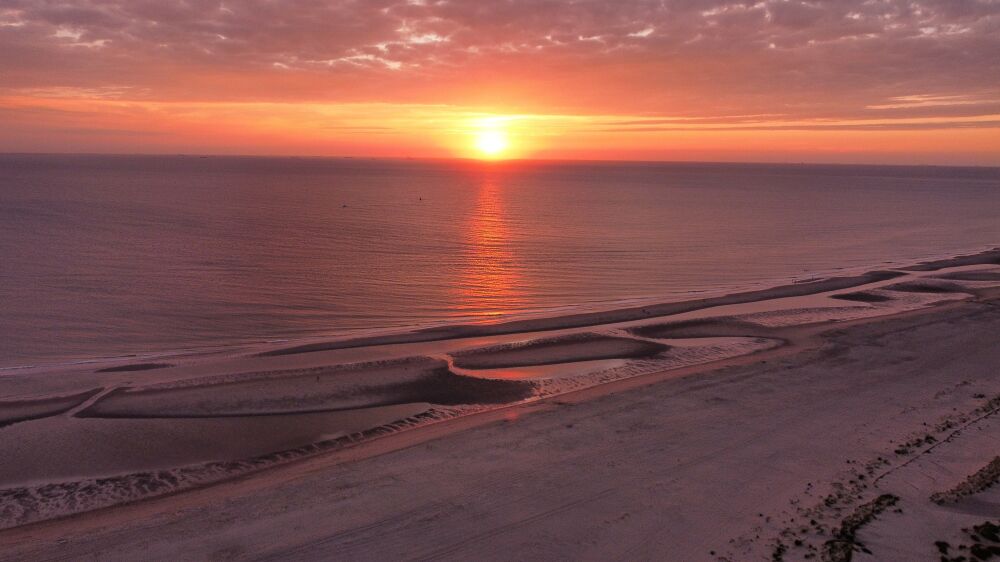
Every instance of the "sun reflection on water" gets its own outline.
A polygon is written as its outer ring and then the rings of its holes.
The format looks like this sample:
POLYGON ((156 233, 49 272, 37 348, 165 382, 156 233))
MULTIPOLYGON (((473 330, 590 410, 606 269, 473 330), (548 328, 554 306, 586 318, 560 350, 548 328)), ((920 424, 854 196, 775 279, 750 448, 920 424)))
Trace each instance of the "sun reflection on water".
POLYGON ((524 302, 521 269, 505 210, 504 193, 496 178, 486 178, 479 184, 474 208, 467 222, 462 260, 462 271, 458 289, 458 307, 463 312, 486 318, 499 316, 524 309, 524 302))

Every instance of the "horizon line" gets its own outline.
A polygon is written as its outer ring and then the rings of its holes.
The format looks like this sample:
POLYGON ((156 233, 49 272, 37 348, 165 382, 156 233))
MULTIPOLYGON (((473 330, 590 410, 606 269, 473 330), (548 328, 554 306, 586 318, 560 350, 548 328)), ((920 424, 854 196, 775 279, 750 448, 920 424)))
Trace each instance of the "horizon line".
POLYGON ((118 157, 170 157, 291 159, 337 160, 444 162, 468 162, 494 167, 512 163, 570 164, 575 163, 619 164, 684 164, 747 165, 822 166, 834 166, 914 168, 955 168, 1000 169, 1000 164, 956 164, 922 163, 900 164, 896 163, 844 162, 795 161, 735 160, 670 160, 559 158, 527 158, 481 159, 471 157, 453 156, 449 157, 415 156, 380 156, 304 154, 298 155, 264 154, 236 154, 185 152, 102 152, 0 151, 0 156, 95 156, 118 157))

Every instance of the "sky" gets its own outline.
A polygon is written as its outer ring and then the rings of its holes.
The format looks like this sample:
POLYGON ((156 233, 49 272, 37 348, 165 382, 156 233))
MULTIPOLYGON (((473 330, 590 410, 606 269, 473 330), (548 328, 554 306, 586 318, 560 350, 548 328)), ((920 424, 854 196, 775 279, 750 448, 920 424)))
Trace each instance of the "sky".
POLYGON ((735 2, 722 0, 231 0, 226 2, 195 0, 0 0, 0 151, 310 155, 333 156, 835 162, 1000 165, 1000 0, 864 0, 735 2))

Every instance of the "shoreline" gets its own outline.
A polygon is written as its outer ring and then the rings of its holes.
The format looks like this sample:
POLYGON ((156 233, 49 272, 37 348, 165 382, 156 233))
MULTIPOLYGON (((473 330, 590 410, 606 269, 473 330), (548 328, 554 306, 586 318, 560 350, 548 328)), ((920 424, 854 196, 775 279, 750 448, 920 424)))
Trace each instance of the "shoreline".
POLYGON ((888 270, 924 271, 964 265, 1000 263, 1000 246, 985 245, 980 248, 959 254, 943 254, 931 255, 917 261, 892 260, 881 264, 882 268, 858 267, 852 270, 832 269, 825 274, 811 273, 801 278, 778 279, 754 284, 745 289, 733 291, 722 290, 705 297, 695 297, 699 292, 687 293, 688 298, 665 301, 652 297, 627 299, 618 303, 641 301, 627 306, 615 306, 615 302, 591 305, 582 309, 563 314, 553 312, 578 307, 565 306, 498 321, 478 323, 460 323, 444 320, 425 325, 354 330, 347 333, 212 344, 201 347, 72 358, 58 362, 0 366, 0 379, 9 374, 91 366, 113 369, 129 369, 135 365, 162 364, 173 366, 169 361, 188 361, 244 353, 257 353, 264 356, 288 354, 294 349, 317 350, 411 342, 415 343, 484 335, 516 333, 520 331, 540 331, 611 323, 610 318, 637 319, 659 315, 675 314, 688 306, 707 308, 733 302, 751 302, 784 296, 787 290, 813 285, 818 293, 833 289, 823 288, 824 283, 850 283, 854 280, 888 270), (638 313, 645 309, 651 313, 638 313))
POLYGON ((755 283, 734 291, 722 289, 700 298, 697 291, 666 301, 653 297, 633 298, 585 306, 560 306, 553 309, 521 314, 497 321, 479 322, 459 322, 443 320, 423 325, 360 329, 338 334, 227 342, 192 348, 173 349, 68 358, 62 362, 0 365, 0 378, 10 374, 91 366, 114 369, 130 368, 135 364, 164 364, 173 366, 170 361, 188 361, 244 353, 258 353, 263 356, 398 343, 419 343, 449 339, 573 328, 668 315, 715 306, 792 296, 805 287, 812 289, 800 294, 813 294, 847 287, 854 283, 861 284, 887 270, 926 271, 957 266, 1000 263, 1000 246, 986 245, 960 254, 934 254, 915 261, 888 260, 878 266, 858 267, 850 269, 834 268, 797 277, 755 283))
MULTIPOLYGON (((38 381, 50 387, 29 400, 33 377, 19 377, 20 406, 30 413, 0 422, 0 440, 15 433, 28 442, 37 431, 59 430, 71 444, 76 431, 88 431, 86 423, 116 424, 157 438, 171 420, 231 418, 236 422, 227 432, 238 437, 260 416, 285 416, 292 422, 306 416, 329 416, 316 424, 338 424, 359 428, 319 440, 293 432, 269 437, 276 444, 290 440, 300 445, 254 456, 240 456, 241 447, 232 448, 234 458, 195 463, 148 465, 152 472, 113 472, 114 458, 98 459, 92 473, 75 478, 41 476, 0 487, 0 518, 6 528, 96 510, 104 511, 132 502, 202 489, 323 458, 351 456, 377 442, 405 442, 418 433, 442 435, 505 417, 511 412, 540 410, 689 375, 802 354, 825 342, 823 333, 893 318, 958 307, 974 298, 992 298, 997 283, 987 280, 962 281, 964 268, 1000 270, 1000 250, 919 264, 900 272, 828 280, 761 291, 714 300, 667 304, 635 319, 637 309, 580 316, 512 326, 533 330, 509 333, 510 324, 489 333, 474 333, 423 341, 369 343, 370 349, 343 347, 274 356, 246 356, 191 365, 144 370, 116 369, 93 372, 69 371, 38 381), (859 289, 892 295, 890 304, 833 301, 829 296, 859 289), (386 420, 366 429, 349 419, 327 419, 337 411, 366 416, 367 423, 386 420), (578 347, 581 334, 587 347, 600 340, 604 346, 597 361, 578 347), (477 362, 470 371, 448 360, 471 355, 477 362), (440 394, 427 399, 428 380, 439 380, 440 394), (330 388, 298 390, 311 377, 330 388), (341 408, 333 405, 338 396, 361 396, 341 408), (923 279, 924 288, 905 287, 906 279, 923 279), (596 371, 578 372, 591 363, 600 364, 596 371), (562 370, 540 370, 544 365, 565 366, 562 370), (951 276, 947 281, 934 277, 941 270, 951 276), (425 369, 417 356, 433 358, 425 369), (422 409, 398 410, 422 402, 422 409), (593 334, 595 320, 605 320, 593 334), (643 340, 654 347, 636 348, 643 340), (211 399, 213 387, 222 392, 211 399), (189 409, 196 403, 206 411, 189 409)), ((33 468, 18 468, 0 468, 0 477, 33 468)), ((197 458, 206 452, 195 450, 180 458, 197 458)))
MULTIPOLYGON (((597 430, 596 421, 615 427, 628 427, 631 419, 646 419, 651 429, 661 427, 654 416, 692 416, 681 411, 675 414, 671 408, 650 410, 650 406, 665 398, 682 405, 691 399, 687 396, 712 395, 730 396, 740 388, 755 388, 772 393, 779 389, 771 384, 803 369, 813 374, 810 385, 819 387, 810 393, 818 398, 827 392, 820 389, 832 385, 852 383, 825 376, 827 370, 841 362, 844 353, 855 353, 859 342, 874 342, 881 338, 914 338, 918 332, 923 341, 949 334, 957 341, 973 336, 971 332, 955 332, 954 323, 989 322, 982 327, 1000 325, 995 301, 963 300, 871 319, 858 319, 835 324, 785 328, 793 340, 789 345, 752 355, 730 358, 716 363, 692 366, 681 370, 657 372, 578 390, 537 402, 519 404, 454 419, 445 423, 436 423, 370 440, 353 447, 300 460, 275 469, 247 474, 214 485, 76 516, 0 531, 0 540, 9 545, 11 557, 41 555, 51 548, 50 555, 102 551, 112 553, 138 552, 131 548, 145 548, 150 540, 155 553, 163 554, 171 549, 171 537, 182 538, 184 546, 206 556, 233 540, 232 532, 252 533, 248 521, 224 519, 211 523, 200 521, 202 517, 214 518, 213 513, 232 501, 249 502, 272 501, 276 498, 287 497, 291 490, 310 490, 321 481, 333 483, 346 478, 338 495, 346 495, 350 500, 333 496, 323 509, 335 509, 339 516, 327 515, 335 529, 324 531, 326 525, 307 524, 321 506, 317 498, 305 506, 296 504, 290 513, 301 511, 301 515, 290 518, 273 513, 265 517, 280 526, 292 524, 303 525, 311 532, 332 533, 331 537, 349 536, 335 530, 345 525, 361 524, 357 516, 349 516, 339 502, 348 501, 369 507, 358 513, 393 513, 396 508, 362 492, 366 490, 379 496, 378 475, 366 476, 369 471, 399 471, 400 485, 410 487, 412 479, 434 479, 433 472, 411 473, 412 463, 447 463, 446 459, 434 459, 446 451, 451 451, 445 456, 460 455, 471 463, 468 470, 478 470, 483 462, 493 462, 482 455, 494 446, 506 450, 512 445, 500 436, 508 432, 536 434, 544 427, 581 425, 553 440, 537 436, 532 439, 544 439, 544 449, 557 454, 552 469, 560 466, 563 448, 557 444, 571 435, 583 436, 597 430), (223 526, 227 534, 217 538, 183 534, 200 525, 223 526), (148 530, 146 521, 158 521, 167 526, 159 531, 148 530), (68 543, 55 546, 55 537, 64 538, 68 543), (649 403, 649 392, 663 397, 649 403), (334 481, 322 476, 328 473, 335 476, 334 481), (374 480, 364 484, 366 478, 374 480)), ((890 354, 868 369, 884 373, 886 388, 896 393, 908 390, 923 401, 945 401, 924 412, 907 408, 914 399, 900 396, 878 408, 867 410, 881 420, 878 425, 860 432, 852 427, 850 418, 836 418, 862 442, 873 441, 882 445, 864 445, 857 451, 837 446, 830 454, 848 456, 847 463, 814 465, 810 463, 785 465, 780 457, 764 462, 764 466, 777 462, 786 467, 776 472, 769 472, 767 478, 791 479, 777 498, 749 503, 734 495, 732 508, 743 515, 727 518, 715 532, 704 526, 687 529, 698 537, 722 533, 715 543, 703 544, 696 540, 682 540, 676 546, 688 559, 737 560, 781 554, 780 559, 800 559, 804 554, 829 550, 832 529, 864 507, 879 494, 892 493, 901 498, 906 511, 902 514, 889 511, 859 527, 865 546, 877 553, 896 552, 896 557, 878 559, 904 559, 897 549, 934 548, 928 537, 926 546, 916 540, 910 547, 882 537, 891 532, 904 532, 910 518, 925 517, 933 507, 913 494, 906 495, 897 488, 902 485, 911 487, 920 474, 916 470, 931 470, 923 459, 928 455, 932 464, 961 462, 962 470, 949 477, 957 484, 978 470, 979 458, 992 449, 976 445, 993 433, 976 424, 990 424, 997 406, 985 411, 992 396, 1000 396, 1000 389, 992 379, 979 379, 972 373, 952 374, 952 369, 929 372, 938 383, 927 381, 925 390, 908 384, 914 375, 908 375, 896 382, 895 378, 905 373, 893 357, 897 355, 930 353, 905 343, 895 344, 887 341, 885 351, 864 351, 865 355, 842 367, 844 374, 870 362, 871 353, 890 354), (940 436, 937 441, 910 445, 915 439, 908 437, 914 430, 940 436), (904 440, 912 450, 893 452, 904 440), (731 529, 744 528, 743 535, 727 536, 731 529), (980 414, 964 419, 966 409, 980 414), (949 380, 946 395, 939 384, 949 380), (863 484, 864 476, 868 475, 872 485, 863 484), (832 505, 826 506, 828 496, 834 498, 832 505), (800 523, 787 523, 788 515, 800 523), (807 522, 811 519, 817 522, 815 529, 807 522), (802 532, 796 525, 803 525, 809 532, 802 532), (922 420, 936 426, 932 431, 922 420), (879 535, 864 535, 877 530, 879 535), (948 451, 956 448, 957 456, 948 451), (889 465, 878 459, 888 459, 889 465)), ((574 441, 576 454, 597 449, 599 454, 606 454, 609 448, 637 462, 678 438, 669 435, 685 435, 693 431, 691 438, 701 443, 700 432, 716 433, 726 427, 726 419, 705 418, 706 414, 698 414, 696 419, 705 419, 695 425, 678 426, 666 435, 640 428, 623 435, 629 442, 653 444, 652 438, 666 439, 659 447, 628 452, 609 442, 598 447, 597 442, 574 441)), ((316 542, 301 531, 278 539, 277 533, 288 532, 276 529, 265 532, 263 537, 256 539, 246 534, 238 535, 242 541, 266 540, 271 547, 261 550, 273 557, 318 558, 335 544, 350 556, 351 543, 332 543, 326 539, 316 542)), ((582 527, 590 528, 587 514, 595 510, 605 518, 610 508, 604 504, 622 505, 637 499, 630 496, 618 501, 624 489, 615 486, 615 494, 591 488, 581 488, 577 494, 587 497, 587 509, 561 513, 534 522, 551 528, 553 521, 566 517, 582 527)), ((424 540, 415 538, 409 524, 401 532, 412 540, 413 552, 447 558, 457 558, 470 543, 460 540, 453 546, 448 546, 448 539, 435 530, 424 540)), ((711 409, 736 407, 759 413, 745 423, 750 423, 749 432, 758 423, 781 423, 787 414, 759 409, 758 398, 746 396, 746 400, 719 402, 711 409)), ((695 491, 669 503, 683 510, 667 517, 677 524, 685 518, 701 516, 694 499, 698 497, 695 491)), ((815 444, 796 440, 797 445, 786 444, 781 447, 805 447, 806 452, 799 455, 817 454, 824 449, 824 440, 811 433, 808 426, 794 432, 796 439, 819 439, 815 444)), ((641 531, 646 525, 650 510, 657 513, 656 504, 632 504, 636 520, 630 523, 641 531)), ((700 457, 688 470, 679 465, 676 470, 703 472, 701 465, 716 466, 715 458, 725 449, 718 449, 712 456, 700 457)), ((958 517, 955 529, 942 528, 939 538, 952 540, 951 535, 959 533, 958 526, 973 520, 978 512, 971 508, 971 515, 958 517)), ((799 394, 795 387, 807 383, 803 381, 797 385, 784 384, 779 394, 767 400, 787 400, 781 396, 799 394)), ((552 494, 569 493, 566 488, 550 488, 541 505, 560 505, 552 494)), ((526 467, 515 456, 504 464, 515 472, 510 477, 515 480, 526 467)), ((424 529, 421 518, 410 510, 415 508, 408 503, 399 507, 412 518, 412 527, 424 529)), ((940 476, 924 495, 946 491, 948 479, 940 476)), ((990 352, 995 355, 995 349, 961 349, 947 351, 948 355, 990 352)), ((444 493, 444 489, 432 488, 421 494, 425 502, 444 493)), ((534 488, 552 485, 552 478, 567 477, 570 473, 545 476, 534 488)), ((703 479, 714 483, 718 470, 729 471, 724 460, 721 467, 713 468, 703 479)), ((377 548, 388 556, 400 544, 391 540, 377 548)), ((504 536, 487 533, 474 543, 502 541, 504 536)), ((810 425, 829 423, 831 414, 825 413, 810 425)), ((764 459, 753 445, 746 453, 764 459)), ((976 371, 991 367, 975 360, 976 371)), ((356 532, 382 533, 381 527, 365 531, 360 528, 356 532)), ((522 450, 514 449, 510 454, 526 454, 535 449, 522 450)), ((574 542, 563 546, 580 548, 587 544, 574 542)), ((946 342, 942 342, 935 353, 945 353, 946 342)), ((476 528, 481 524, 465 522, 465 529, 476 528)), ((765 474, 754 468, 752 477, 760 478, 765 474)), ((989 300, 997 297, 995 290, 983 296, 989 300)), ((606 549, 612 545, 602 539, 597 544, 606 549)), ((675 532, 667 531, 664 537, 678 539, 675 532)), ((932 354, 928 358, 933 365, 941 360, 932 354)), ((737 441, 742 430, 731 428, 737 434, 730 437, 737 441)), ((630 466, 611 461, 618 470, 630 466)), ((599 477, 612 468, 598 468, 599 477)), ((592 486, 604 481, 602 477, 590 482, 592 486)), ((269 512, 264 503, 258 506, 265 514, 269 512)), ((881 390, 871 396, 888 397, 881 390)), ((953 513, 955 508, 946 506, 944 513, 953 513)), ((976 493, 996 496, 992 490, 976 493)), ((448 471, 459 470, 462 465, 453 465, 448 471)), ((990 337, 979 335, 979 340, 988 341, 990 337)), ((961 505, 974 505, 974 498, 961 505)), ((628 533, 630 542, 639 538, 628 533)), ((505 487, 501 479, 494 486, 505 487)), ((671 468, 664 475, 673 477, 671 468)), ((574 470, 571 464, 562 470, 574 470)), ((502 519, 506 514, 490 516, 502 519)), ((393 498, 391 489, 385 492, 393 498)), ((628 527, 616 527, 621 532, 628 527)), ((924 559, 910 556, 905 559, 924 559)), ((684 455, 682 448, 676 454, 684 455)))

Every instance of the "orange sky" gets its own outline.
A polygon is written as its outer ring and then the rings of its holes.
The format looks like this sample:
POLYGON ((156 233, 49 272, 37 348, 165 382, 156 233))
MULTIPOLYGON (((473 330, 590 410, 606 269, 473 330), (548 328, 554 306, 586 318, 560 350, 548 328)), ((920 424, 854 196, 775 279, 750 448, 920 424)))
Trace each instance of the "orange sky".
POLYGON ((35 2, 10 0, 0 10, 0 152, 125 152, 420 157, 480 157, 484 137, 507 146, 499 155, 512 158, 865 162, 1000 165, 1000 5, 986 1, 764 2, 617 0, 566 2, 545 0, 493 2, 423 0, 242 2, 120 1, 35 2))

